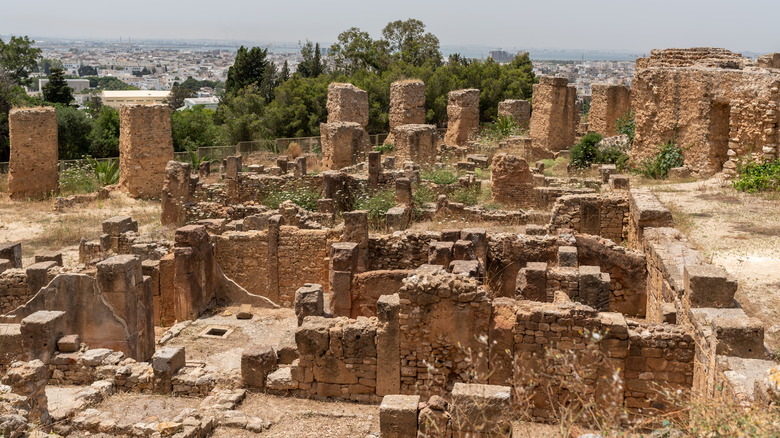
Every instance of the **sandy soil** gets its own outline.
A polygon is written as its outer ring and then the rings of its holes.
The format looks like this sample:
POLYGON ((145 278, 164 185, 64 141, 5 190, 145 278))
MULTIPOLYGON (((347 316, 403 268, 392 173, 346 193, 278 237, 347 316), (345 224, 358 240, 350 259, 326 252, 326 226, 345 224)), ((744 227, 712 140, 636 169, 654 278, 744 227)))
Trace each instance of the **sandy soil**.
POLYGON ((747 314, 761 319, 765 325, 765 341, 772 352, 780 351, 780 213, 780 197, 741 193, 719 179, 714 178, 707 181, 680 183, 667 183, 650 186, 662 202, 673 212, 676 226, 686 234, 714 264, 723 268, 738 279, 739 287, 736 298, 747 314))

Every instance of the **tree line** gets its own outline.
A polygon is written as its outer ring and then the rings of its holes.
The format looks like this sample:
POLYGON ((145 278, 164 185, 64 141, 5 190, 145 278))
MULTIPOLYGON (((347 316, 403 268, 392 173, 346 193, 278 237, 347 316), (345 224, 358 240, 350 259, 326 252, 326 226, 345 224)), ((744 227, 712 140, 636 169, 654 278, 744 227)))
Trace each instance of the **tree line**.
MULTIPOLYGON (((482 122, 495 119, 499 102, 505 99, 530 99, 535 76, 527 53, 517 55, 512 62, 502 65, 492 60, 470 60, 456 54, 443 59, 437 36, 425 31, 425 26, 420 20, 391 21, 383 28, 379 39, 372 39, 368 33, 354 27, 340 33, 336 41, 325 54, 319 44, 307 41, 300 46, 301 60, 293 74, 286 61, 279 69, 268 57, 267 49, 240 47, 224 84, 189 78, 173 86, 168 101, 172 109, 180 108, 185 98, 193 96, 204 85, 220 91, 220 104, 217 112, 200 107, 171 113, 174 148, 179 151, 205 146, 234 144, 238 142, 285 137, 319 136, 319 125, 327 120, 327 87, 332 82, 348 82, 368 92, 369 101, 368 133, 387 132, 389 128, 390 86, 392 82, 405 79, 422 79, 426 84, 426 122, 443 128, 447 121, 446 107, 449 91, 465 88, 481 89, 479 106, 482 122)), ((27 37, 12 37, 8 44, 0 42, 0 162, 8 159, 8 112, 12 106, 51 104, 57 107, 61 159, 76 158, 86 155, 97 157, 116 156, 118 152, 119 120, 117 111, 101 105, 98 98, 89 99, 83 110, 74 108, 62 70, 56 64, 49 64, 49 83, 44 87, 42 100, 27 96, 20 86, 29 84, 29 73, 39 68, 40 52, 27 37)), ((110 78, 90 78, 90 85, 115 87, 110 78)))

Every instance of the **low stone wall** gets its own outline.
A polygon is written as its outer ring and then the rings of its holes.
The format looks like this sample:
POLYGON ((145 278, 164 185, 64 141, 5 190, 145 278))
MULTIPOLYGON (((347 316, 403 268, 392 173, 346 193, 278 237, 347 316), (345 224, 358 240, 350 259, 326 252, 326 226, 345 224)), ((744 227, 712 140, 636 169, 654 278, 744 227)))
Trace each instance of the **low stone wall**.
POLYGON ((30 289, 27 283, 27 275, 25 271, 20 269, 10 269, 0 273, 0 315, 5 314, 15 309, 29 300, 32 296, 30 289))
POLYGON ((643 188, 639 189, 632 188, 630 191, 630 204, 629 208, 630 214, 628 224, 627 239, 629 248, 641 249, 644 235, 643 230, 649 227, 674 227, 674 222, 671 213, 658 199, 650 190, 643 188))
POLYGON ((357 274, 353 276, 351 288, 350 292, 351 296, 351 318, 356 318, 360 316, 364 316, 369 317, 377 315, 377 302, 381 296, 397 294, 404 281, 403 280, 412 271, 408 270, 377 270, 357 274))
POLYGON ((442 233, 434 232, 404 232, 396 234, 388 235, 374 235, 369 237, 369 245, 368 249, 369 259, 369 270, 406 270, 415 269, 428 261, 428 249, 431 242, 440 240, 442 233))
POLYGON ((624 195, 617 193, 605 193, 603 194, 568 195, 558 198, 553 208, 552 217, 549 224, 550 230, 565 229, 571 229, 577 232, 601 236, 619 243, 627 239, 629 216, 629 199, 624 195))

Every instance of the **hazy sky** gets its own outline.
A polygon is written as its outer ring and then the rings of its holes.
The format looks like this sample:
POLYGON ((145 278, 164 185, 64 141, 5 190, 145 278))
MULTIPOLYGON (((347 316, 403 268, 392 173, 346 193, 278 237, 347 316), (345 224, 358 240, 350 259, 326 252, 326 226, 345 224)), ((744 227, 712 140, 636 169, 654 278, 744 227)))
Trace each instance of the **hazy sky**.
POLYGON ((238 0, 137 0, 122 2, 107 0, 40 0, 30 3, 17 0, 0 0, 0 34, 85 38, 159 38, 240 40, 272 42, 309 40, 326 43, 334 42, 340 32, 354 25, 378 38, 382 27, 388 22, 399 19, 416 18, 425 22, 428 30, 438 36, 442 45, 483 45, 509 49, 516 48, 581 49, 645 52, 652 48, 707 46, 723 47, 737 51, 780 52, 780 0, 589 0, 543 0, 504 2, 441 0, 354 1, 350 0, 286 0, 264 1, 238 0))

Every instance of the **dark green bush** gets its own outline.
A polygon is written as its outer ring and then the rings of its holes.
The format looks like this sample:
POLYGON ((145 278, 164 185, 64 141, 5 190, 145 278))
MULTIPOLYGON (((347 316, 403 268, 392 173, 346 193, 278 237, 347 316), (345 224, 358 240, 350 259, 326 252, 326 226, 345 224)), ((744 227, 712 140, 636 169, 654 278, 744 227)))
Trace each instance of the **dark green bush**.
POLYGON ((615 164, 618 171, 623 171, 627 167, 629 156, 618 146, 613 146, 602 149, 598 152, 597 163, 608 164, 615 164))
POLYGON ((598 149, 596 146, 604 137, 600 134, 592 132, 585 135, 577 144, 573 146, 570 152, 570 160, 573 167, 580 168, 589 168, 592 163, 596 163, 599 155, 598 149))
POLYGON ((629 111, 617 119, 616 124, 616 132, 621 135, 626 135, 629 140, 629 144, 633 144, 633 142, 635 135, 635 111, 629 111))
POLYGON ((731 182, 735 190, 752 193, 762 191, 780 190, 780 159, 775 161, 762 163, 751 163, 746 165, 740 170, 738 178, 731 182))
POLYGON ((476 205, 479 201, 480 192, 477 187, 464 187, 456 190, 448 197, 451 201, 464 204, 464 205, 471 206, 476 205))
POLYGON ((671 140, 655 149, 655 154, 652 158, 647 158, 641 162, 637 170, 642 175, 649 178, 658 179, 664 179, 668 177, 669 170, 675 167, 679 167, 684 164, 683 151, 681 147, 677 145, 674 141, 671 140))
POLYGON ((421 172, 420 177, 422 180, 431 181, 436 184, 448 185, 457 182, 459 176, 457 172, 447 169, 430 169, 421 172))
POLYGON ((394 144, 390 143, 386 143, 382 145, 378 145, 374 147, 374 150, 377 151, 381 152, 383 154, 387 153, 391 153, 394 149, 394 144))

